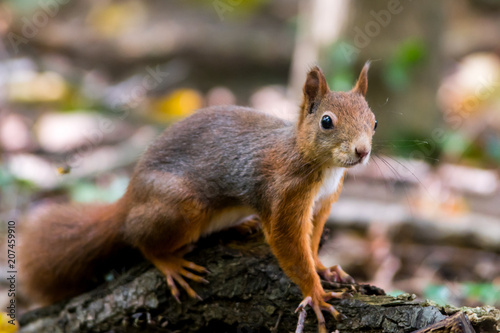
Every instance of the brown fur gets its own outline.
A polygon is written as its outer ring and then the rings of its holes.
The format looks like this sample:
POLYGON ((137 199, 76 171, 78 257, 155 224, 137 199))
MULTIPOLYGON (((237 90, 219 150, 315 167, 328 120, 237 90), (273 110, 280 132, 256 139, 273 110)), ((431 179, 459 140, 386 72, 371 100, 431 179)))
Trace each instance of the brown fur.
POLYGON ((96 272, 103 272, 110 267, 107 260, 119 251, 124 245, 120 232, 120 225, 123 218, 119 212, 118 204, 110 205, 53 205, 35 213, 28 225, 24 226, 19 250, 20 266, 21 288, 41 304, 49 304, 89 289, 95 285, 96 272))
POLYGON ((304 101, 296 124, 247 108, 232 106, 203 109, 168 129, 152 143, 137 165, 126 193, 117 203, 107 206, 61 206, 50 208, 47 213, 39 215, 31 228, 24 233, 24 243, 21 253, 26 289, 46 302, 52 302, 74 294, 88 287, 87 278, 107 256, 124 244, 137 248, 164 273, 174 296, 180 296, 175 284, 184 288, 193 297, 197 296, 181 276, 203 282, 201 277, 185 272, 186 266, 201 274, 203 268, 182 259, 185 246, 198 240, 202 236, 239 223, 244 214, 259 216, 265 236, 282 269, 301 289, 305 297, 309 296, 321 326, 324 321, 320 310, 327 310, 338 316, 337 312, 323 301, 332 298, 323 292, 317 271, 329 270, 322 265, 317 256, 319 240, 332 203, 338 199, 346 168, 358 163, 365 163, 368 157, 358 156, 358 148, 369 152, 375 119, 364 98, 367 87, 368 63, 363 69, 353 90, 346 92, 331 92, 321 71, 315 66, 308 74, 304 88, 304 101), (334 129, 325 129, 321 123, 325 115, 332 117, 334 129))

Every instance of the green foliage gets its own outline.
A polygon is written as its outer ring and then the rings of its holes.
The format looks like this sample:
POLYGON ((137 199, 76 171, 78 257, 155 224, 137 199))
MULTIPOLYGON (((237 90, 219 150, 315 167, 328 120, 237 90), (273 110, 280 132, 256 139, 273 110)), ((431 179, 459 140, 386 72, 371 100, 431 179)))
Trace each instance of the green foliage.
POLYGON ((98 186, 93 182, 81 180, 69 186, 70 195, 72 200, 78 202, 113 202, 119 199, 125 192, 129 181, 128 177, 118 177, 113 179, 107 187, 98 186))
POLYGON ((450 288, 444 285, 428 285, 424 290, 424 297, 433 301, 443 306, 446 305, 453 305, 457 306, 457 304, 451 304, 451 298, 452 294, 450 288))
POLYGON ((352 67, 356 60, 346 57, 343 48, 346 42, 340 41, 331 46, 327 52, 327 63, 324 69, 328 83, 331 89, 337 91, 347 91, 351 89, 356 79, 355 69, 352 67))
POLYGON ((492 161, 494 164, 500 161, 500 140, 495 136, 486 136, 486 141, 478 140, 472 140, 465 132, 457 131, 451 131, 446 134, 446 138, 442 144, 442 151, 448 156, 458 161, 467 161, 467 164, 478 165, 484 165, 484 162, 488 161, 492 161))
POLYGON ((10 173, 8 173, 6 169, 1 167, 0 168, 0 188, 3 188, 8 185, 12 183, 13 177, 10 173))
POLYGON ((439 159, 442 151, 442 146, 434 141, 423 135, 419 132, 411 131, 404 131, 394 130, 388 138, 388 139, 378 143, 376 138, 374 141, 374 148, 376 152, 380 151, 381 153, 400 156, 404 158, 418 158, 424 156, 425 158, 425 162, 432 164, 436 163, 439 159))
POLYGON ((16 177, 11 173, 4 167, 0 164, 0 188, 2 193, 9 192, 16 192, 20 190, 33 191, 37 190, 37 186, 29 180, 16 177))
MULTIPOLYGON (((396 91, 400 91, 408 88, 415 70, 425 59, 427 55, 427 50, 423 41, 416 39, 408 39, 399 45, 394 52, 389 60, 385 62, 387 64, 383 72, 383 80, 389 89, 396 91)), ((328 82, 330 86, 333 90, 348 90, 352 88, 353 83, 356 79, 357 71, 353 66, 356 62, 358 54, 354 53, 346 54, 346 48, 351 45, 345 41, 338 41, 329 48, 326 55, 327 63, 326 69, 328 82)))
POLYGON ((424 293, 424 297, 432 300, 441 305, 458 305, 456 304, 452 304, 453 300, 463 300, 461 303, 475 305, 479 304, 495 306, 500 305, 500 286, 489 283, 464 283, 459 285, 459 287, 452 290, 447 285, 430 285, 425 288, 424 293))
POLYGON ((416 67, 423 62, 426 56, 427 52, 425 44, 419 40, 409 39, 399 45, 392 56, 390 61, 387 62, 383 77, 385 83, 392 91, 401 91, 406 89, 409 85, 411 81, 411 77, 416 67))
POLYGON ((477 301, 483 304, 494 306, 498 306, 500 303, 500 286, 495 285, 487 283, 466 283, 463 285, 464 293, 467 298, 472 300, 477 301))
POLYGON ((232 20, 241 19, 248 19, 255 15, 266 5, 271 1, 269 0, 214 0, 210 1, 200 0, 192 0, 188 2, 194 6, 204 6, 211 9, 216 13, 222 15, 220 18, 232 20))
POLYGON ((457 131, 458 132, 451 132, 446 135, 446 139, 443 144, 443 150, 448 154, 455 156, 463 154, 471 144, 470 140, 462 133, 457 131))
POLYGON ((500 136, 489 135, 487 139, 486 146, 486 151, 493 159, 499 163, 500 163, 500 136))
POLYGON ((396 297, 400 295, 405 294, 405 292, 400 290, 393 290, 389 292, 386 293, 390 296, 396 297))
POLYGON ((40 7, 40 3, 38 1, 30 0, 7 0, 6 2, 8 3, 9 7, 10 7, 19 12, 24 14, 29 13, 34 11, 40 7))

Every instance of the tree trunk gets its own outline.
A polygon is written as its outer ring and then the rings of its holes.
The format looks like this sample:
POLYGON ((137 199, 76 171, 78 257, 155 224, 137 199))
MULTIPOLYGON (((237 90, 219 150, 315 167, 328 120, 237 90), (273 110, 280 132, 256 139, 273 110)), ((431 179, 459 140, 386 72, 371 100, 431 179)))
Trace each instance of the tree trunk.
MULTIPOLYGON (((21 332, 51 332, 269 332, 295 332, 298 316, 293 312, 302 299, 299 289, 282 272, 260 233, 244 239, 229 231, 202 240, 186 258, 209 269, 209 285, 190 284, 204 300, 189 299, 184 293, 181 297, 182 304, 178 304, 170 294, 163 276, 147 262, 139 264, 115 280, 94 290, 64 302, 26 313, 20 318, 21 332)), ((357 290, 353 298, 333 301, 333 305, 348 318, 338 323, 331 317, 326 316, 329 332, 337 329, 341 332, 412 332, 442 320, 458 310, 415 301, 414 296, 406 294, 396 298, 384 295, 383 290, 367 285, 325 285, 326 289, 348 288, 357 290)), ((483 317, 475 308, 476 315, 469 317, 476 332, 494 332, 495 325, 500 325, 500 310, 485 308, 483 317)), ((307 314, 303 332, 317 332, 317 320, 311 309, 307 309, 307 314)))

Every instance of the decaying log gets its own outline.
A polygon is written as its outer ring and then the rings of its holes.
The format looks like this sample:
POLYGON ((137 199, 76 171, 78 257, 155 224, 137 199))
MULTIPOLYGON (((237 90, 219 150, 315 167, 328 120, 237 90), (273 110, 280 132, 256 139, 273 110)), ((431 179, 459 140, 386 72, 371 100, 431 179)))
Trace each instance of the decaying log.
MULTIPOLYGON (((292 332, 296 330, 298 315, 293 312, 302 299, 300 291, 283 273, 260 234, 244 238, 238 237, 230 231, 202 240, 186 258, 208 268, 212 274, 207 275, 210 285, 191 284, 193 288, 204 300, 189 299, 184 293, 181 297, 182 304, 178 304, 171 296, 163 277, 156 269, 146 262, 139 264, 115 280, 92 291, 61 303, 28 312, 20 318, 21 333, 34 332, 183 332, 292 332)), ((416 301, 415 297, 407 294, 397 297, 386 296, 382 290, 368 285, 346 286, 325 285, 326 289, 353 288, 358 291, 353 298, 333 301, 333 305, 348 318, 338 323, 331 317, 326 316, 329 332, 337 330, 343 333, 356 332, 411 332, 436 323, 455 313, 459 309, 442 308, 434 304, 416 301)), ((500 327, 500 310, 481 308, 478 315, 468 315, 476 332, 492 332, 495 327, 500 327)), ((307 309, 308 313, 302 332, 317 332, 316 318, 311 309, 307 309)))
POLYGON ((472 326, 467 316, 463 312, 459 312, 437 323, 415 332, 413 333, 474 333, 475 331, 472 326))

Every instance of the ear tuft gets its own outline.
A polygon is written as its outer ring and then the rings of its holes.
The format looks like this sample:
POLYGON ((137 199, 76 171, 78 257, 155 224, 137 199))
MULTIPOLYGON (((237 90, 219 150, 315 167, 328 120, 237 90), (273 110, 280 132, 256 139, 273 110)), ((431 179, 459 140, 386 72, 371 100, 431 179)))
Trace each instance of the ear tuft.
POLYGON ((329 90, 326 80, 321 70, 317 65, 311 69, 307 75, 303 90, 304 94, 304 99, 308 106, 309 112, 312 113, 313 109, 312 107, 315 101, 327 94, 329 90))
POLYGON ((360 74, 357 82, 354 88, 353 87, 353 91, 360 94, 364 96, 366 96, 366 94, 368 86, 368 72, 370 65, 371 61, 367 61, 363 67, 360 74))

